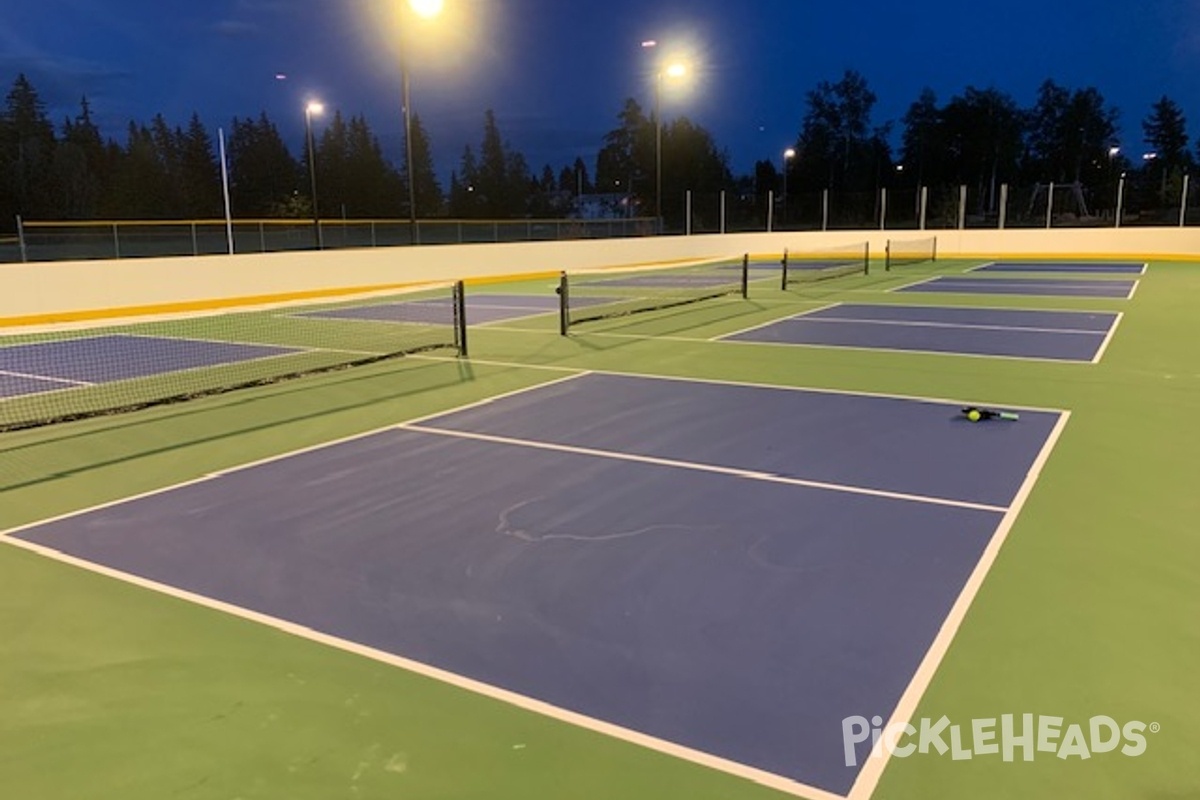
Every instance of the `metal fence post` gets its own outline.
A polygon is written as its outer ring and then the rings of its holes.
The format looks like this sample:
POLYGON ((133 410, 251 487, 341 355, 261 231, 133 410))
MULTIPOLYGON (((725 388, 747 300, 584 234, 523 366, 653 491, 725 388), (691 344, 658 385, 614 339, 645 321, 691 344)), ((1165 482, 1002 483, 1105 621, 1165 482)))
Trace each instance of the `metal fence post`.
POLYGON ((1119 178, 1117 192, 1117 196, 1114 228, 1120 228, 1123 215, 1123 205, 1125 182, 1126 178, 1125 173, 1122 173, 1119 178))
POLYGON ((1008 190, 1009 188, 1007 182, 1000 185, 1000 197, 999 206, 998 229, 1004 230, 1006 223, 1008 196, 1008 190))
POLYGON ((827 188, 823 190, 822 197, 822 231, 828 230, 829 216, 829 189, 827 188))
POLYGON ((887 191, 886 187, 881 187, 880 192, 880 230, 886 230, 887 199, 887 191))
POLYGON ((113 238, 115 258, 121 258, 119 238, 119 231, 118 224, 114 222, 112 225, 113 238))
POLYGON ((1052 218, 1054 198, 1055 183, 1050 181, 1047 192, 1047 201, 1046 222, 1045 227, 1048 229, 1052 227, 1052 218))
POLYGON ((767 207, 766 230, 767 233, 773 233, 774 215, 774 208, 775 204, 774 199, 774 190, 768 190, 767 201, 768 199, 767 207))
POLYGON ((28 257, 22 216, 18 214, 16 217, 16 221, 18 237, 18 241, 22 264, 28 262, 28 257))
POLYGON ((958 229, 961 230, 965 229, 965 223, 967 199, 967 189, 966 185, 960 185, 958 215, 958 229))
POLYGON ((1185 223, 1187 207, 1187 201, 1190 179, 1190 175, 1186 173, 1183 176, 1181 196, 1179 220, 1179 226, 1183 227, 1185 223))
POLYGON ((919 198, 919 230, 926 230, 928 200, 928 186, 921 186, 919 198))

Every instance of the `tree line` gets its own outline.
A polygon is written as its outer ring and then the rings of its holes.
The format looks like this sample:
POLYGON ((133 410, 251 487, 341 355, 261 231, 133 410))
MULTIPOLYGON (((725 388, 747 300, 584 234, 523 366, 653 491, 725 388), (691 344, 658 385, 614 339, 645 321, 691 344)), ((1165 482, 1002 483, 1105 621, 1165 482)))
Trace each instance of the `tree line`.
MULTIPOLYGON (((872 119, 877 98, 862 75, 848 69, 838 81, 823 81, 807 93, 793 157, 782 164, 793 190, 876 193, 880 187, 970 186, 982 212, 995 205, 998 184, 1071 184, 1097 191, 1114 183, 1118 175, 1135 171, 1162 201, 1177 194, 1183 177, 1200 156, 1200 140, 1192 154, 1181 108, 1164 95, 1142 121, 1143 140, 1152 156, 1117 149, 1118 113, 1094 87, 1073 89, 1045 80, 1032 107, 1024 108, 1000 89, 970 87, 943 103, 926 88, 903 116, 898 153, 889 144, 895 124, 872 119)), ((101 134, 86 96, 75 115, 54 124, 29 78, 17 76, 0 111, 0 229, 10 229, 17 214, 29 219, 166 219, 219 217, 224 213, 220 167, 211 130, 194 113, 186 126, 172 126, 159 114, 148 122, 129 122, 122 143, 101 134)), ((503 139, 493 110, 485 111, 480 145, 465 147, 445 190, 434 172, 431 141, 418 116, 411 118, 415 198, 421 217, 494 218, 568 216, 578 193, 606 195, 628 215, 652 215, 655 209, 659 121, 629 98, 618 112, 616 127, 604 135, 592 175, 583 159, 534 171, 522 154, 503 139)), ((315 153, 292 153, 268 115, 234 119, 229 127, 228 150, 231 204, 237 217, 310 217, 309 160, 315 158, 319 210, 323 217, 405 217, 409 214, 406 169, 387 160, 366 118, 337 111, 315 140, 315 153)), ((731 190, 744 199, 779 190, 783 178, 774 158, 757 162, 753 176, 733 176, 727 153, 702 126, 685 117, 661 121, 662 197, 731 190)))
MULTIPOLYGON (((904 114, 898 154, 888 144, 893 124, 874 125, 871 114, 877 99, 862 75, 850 69, 837 82, 822 82, 806 96, 807 108, 795 146, 795 157, 784 164, 793 186, 860 192, 887 187, 968 186, 980 212, 994 211, 1000 185, 1069 185, 1094 194, 1098 204, 1111 203, 1110 191, 1121 175, 1135 174, 1147 188, 1141 202, 1168 204, 1178 197, 1183 176, 1194 167, 1200 152, 1200 139, 1196 143, 1196 156, 1190 150, 1184 114, 1177 103, 1165 95, 1153 105, 1141 124, 1145 149, 1118 146, 1118 112, 1095 87, 1072 89, 1047 79, 1039 88, 1033 107, 1022 108, 1011 96, 995 88, 970 87, 941 104, 932 90, 925 88, 904 114)), ((760 162, 755 170, 760 184, 771 184, 776 173, 774 162, 760 162)))

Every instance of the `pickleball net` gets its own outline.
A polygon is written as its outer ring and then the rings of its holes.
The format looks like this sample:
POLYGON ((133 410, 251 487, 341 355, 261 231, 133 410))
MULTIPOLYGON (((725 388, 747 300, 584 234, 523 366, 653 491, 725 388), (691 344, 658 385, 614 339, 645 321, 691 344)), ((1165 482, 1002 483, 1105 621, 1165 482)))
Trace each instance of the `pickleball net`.
POLYGON ((462 282, 385 293, 360 294, 348 299, 265 304, 250 310, 194 313, 141 323, 33 333, 0 334, 0 432, 4 432, 148 408, 366 365, 440 348, 467 355, 465 299, 462 282))
POLYGON ((907 240, 888 240, 886 244, 885 270, 889 271, 895 266, 899 266, 936 261, 937 251, 937 236, 924 238, 907 240))
POLYGON ((558 288, 560 311, 560 333, 566 335, 572 327, 585 323, 674 308, 726 297, 748 297, 749 256, 744 255, 734 258, 719 258, 677 267, 661 268, 613 268, 584 271, 565 271, 561 273, 558 288))
POLYGON ((870 259, 870 251, 869 242, 864 241, 845 245, 826 247, 817 250, 805 251, 795 251, 785 250, 781 264, 782 268, 781 287, 784 291, 793 286, 838 278, 851 275, 869 275, 870 259))

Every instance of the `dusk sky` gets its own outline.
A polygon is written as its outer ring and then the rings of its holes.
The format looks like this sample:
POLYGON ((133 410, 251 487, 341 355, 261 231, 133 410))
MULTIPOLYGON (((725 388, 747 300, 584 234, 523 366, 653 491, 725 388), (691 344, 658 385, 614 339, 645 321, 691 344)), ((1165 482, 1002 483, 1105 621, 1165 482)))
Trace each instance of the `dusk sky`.
POLYGON ((662 52, 685 49, 698 68, 689 91, 664 91, 664 117, 685 114, 707 128, 727 151, 735 174, 750 174, 757 159, 774 159, 796 138, 805 110, 805 94, 821 80, 836 81, 847 68, 861 71, 878 97, 874 122, 898 121, 923 87, 931 87, 942 103, 968 86, 999 88, 1027 107, 1046 77, 1072 89, 1094 86, 1120 111, 1120 141, 1128 154, 1144 152, 1141 122, 1164 93, 1183 106, 1193 142, 1200 131, 1200 0, 1009 0, 996 2, 861 0, 855 3, 790 0, 446 0, 447 14, 432 26, 418 26, 403 17, 404 0, 7 0, 0 29, 0 79, 6 89, 20 71, 29 75, 58 125, 86 93, 105 135, 124 141, 127 120, 147 121, 160 111, 170 123, 184 125, 195 110, 212 130, 264 110, 278 124, 295 155, 301 153, 304 99, 314 96, 347 115, 365 114, 392 161, 402 161, 399 54, 406 49, 412 63, 413 106, 432 136, 435 160, 443 186, 467 144, 479 148, 484 109, 494 108, 502 134, 538 172, 547 162, 557 170, 582 155, 593 173, 595 154, 627 96, 636 97, 648 111, 653 106, 653 56, 640 42, 656 38, 662 52))

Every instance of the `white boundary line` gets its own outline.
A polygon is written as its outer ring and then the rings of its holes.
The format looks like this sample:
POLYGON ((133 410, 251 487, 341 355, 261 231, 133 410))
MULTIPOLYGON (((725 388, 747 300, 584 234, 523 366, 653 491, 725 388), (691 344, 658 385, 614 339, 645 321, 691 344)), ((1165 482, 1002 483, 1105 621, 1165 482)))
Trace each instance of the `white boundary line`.
POLYGON ((1138 266, 1138 262, 1105 262, 1101 261, 1093 262, 1072 260, 1059 263, 1053 260, 1035 261, 1013 261, 1004 260, 987 262, 963 271, 967 273, 984 270, 989 267, 1002 267, 994 271, 998 274, 1024 273, 1031 274, 1088 275, 1113 275, 1118 276, 1145 275, 1148 266, 1147 262, 1142 262, 1138 271, 1106 270, 1086 269, 1086 267, 1105 267, 1138 266), (1020 270, 1019 266, 1045 267, 1042 269, 1030 269, 1020 270), (1084 269, 1072 269, 1072 267, 1084 267, 1084 269), (1004 268, 1011 264, 1011 268, 1004 268), (1060 267, 1056 271, 1053 267, 1060 267))
POLYGON ((1061 314, 1113 316, 1121 312, 1104 310, 1091 310, 1076 308, 1050 307, 1001 306, 978 303, 949 304, 934 302, 937 298, 936 295, 928 297, 918 296, 910 300, 906 298, 898 302, 875 303, 842 301, 839 305, 850 305, 872 307, 910 308, 944 310, 957 310, 961 309, 972 310, 1027 313, 1039 314, 1048 312, 1061 314))
POLYGON ((1116 317, 1110 326, 1108 332, 1092 360, 1092 364, 1098 364, 1101 360, 1113 339, 1120 324, 1124 316, 1124 312, 1118 312, 1116 317))
POLYGON ((768 321, 728 333, 706 339, 705 341, 719 342, 732 337, 752 332, 791 319, 795 319, 827 309, 837 307, 844 304, 842 301, 828 303, 818 307, 795 314, 768 321))
MULTIPOLYGON (((990 406, 993 402, 980 399, 949 398, 864 391, 851 389, 838 389, 699 377, 667 375, 600 369, 582 369, 551 365, 535 365, 484 359, 471 358, 470 362, 474 364, 561 372, 567 371, 597 375, 726 386, 801 392, 903 400, 931 404, 965 406, 971 404, 990 406)), ((1061 414, 1066 410, 1058 408, 1005 404, 1005 408, 1021 411, 1061 414)), ((418 354, 408 358, 457 363, 460 359, 418 354)), ((425 418, 452 413, 458 409, 451 409, 425 418)))
MULTIPOLYGON (((911 720, 920 702, 951 645, 953 640, 1037 481, 1070 416, 1069 412, 1063 412, 1026 476, 1010 508, 989 541, 960 593, 885 726, 901 725, 911 720)), ((868 800, 876 787, 889 760, 880 737, 847 796, 848 800, 868 800)))
MULTIPOLYGON (((67 388, 85 386, 93 386, 98 384, 93 382, 72 380, 73 379, 58 378, 44 375, 0 369, 0 375, 4 375, 13 377, 50 383, 69 384, 67 388)), ((33 392, 25 394, 43 394, 46 392, 33 392)), ((26 395, 13 395, 9 397, 21 397, 26 395)), ((8 399, 8 397, 0 397, 0 400, 8 399)))
POLYGON ((1106 330, 1095 330, 1060 328, 1046 328, 1010 325, 998 325, 963 323, 954 323, 916 320, 896 320, 869 318, 839 317, 829 317, 814 319, 803 319, 811 312, 807 312, 778 320, 776 322, 802 321, 812 323, 878 325, 882 326, 995 331, 1080 335, 1105 335, 1106 330))
MULTIPOLYGON (((1092 359, 1064 359, 1034 356, 1010 355, 917 349, 909 349, 855 345, 827 344, 795 342, 770 342, 746 340, 730 340, 722 343, 738 346, 793 347, 817 349, 850 350, 867 353, 881 353, 912 354, 974 359, 985 359, 1056 364, 1092 364, 1092 359)), ((1095 337, 1101 336, 1103 332, 1094 332, 1095 337)))
MULTIPOLYGON (((149 339, 159 341, 177 341, 224 345, 235 347, 253 347, 287 352, 274 353, 264 357, 286 355, 313 350, 321 350, 326 348, 319 348, 251 342, 239 340, 234 341, 192 336, 180 336, 146 333, 137 333, 117 331, 112 334, 96 338, 110 338, 114 337, 140 339, 149 339)), ((222 362, 213 366, 224 364, 240 362, 222 362)))
POLYGON ((70 555, 54 549, 23 540, 5 539, 9 544, 57 561, 235 617, 260 624, 293 636, 387 664, 424 677, 534 713, 684 760, 808 800, 845 800, 842 796, 768 772, 595 718, 420 662, 367 646, 276 617, 165 584, 70 555))
POLYGON ((566 453, 716 474, 752 480, 916 503, 999 513, 1006 513, 1009 507, 944 498, 804 479, 744 469, 585 447, 560 444, 415 424, 403 424, 400 428, 420 433, 566 453))
POLYGON ((898 292, 911 287, 925 284, 938 280, 940 276, 934 276, 925 278, 919 280, 904 284, 884 290, 884 293, 889 293, 898 292))
POLYGON ((1089 281, 1085 279, 1078 279, 1086 282, 1070 284, 1050 279, 972 278, 957 278, 952 275, 943 275, 886 290, 888 292, 895 292, 926 283, 938 283, 952 287, 940 291, 947 294, 991 295, 1031 297, 1066 297, 1086 299, 1113 300, 1128 300, 1132 298, 1141 280, 1135 278, 1089 281), (1034 287, 1040 284, 1042 288, 1065 290, 1083 290, 1093 286, 1102 287, 1107 283, 1116 284, 1122 280, 1129 280, 1132 284, 1126 296, 1095 294, 1085 292, 1064 294, 1052 292, 1048 294, 1033 292, 1011 291, 1019 288, 1034 287), (984 291, 964 288, 966 284, 953 285, 955 280, 962 281, 969 281, 971 286, 992 286, 996 291, 984 291))

